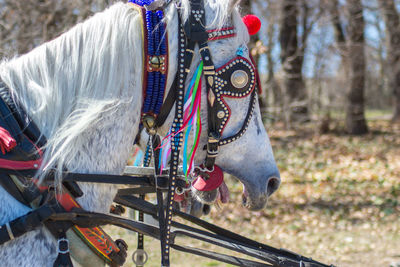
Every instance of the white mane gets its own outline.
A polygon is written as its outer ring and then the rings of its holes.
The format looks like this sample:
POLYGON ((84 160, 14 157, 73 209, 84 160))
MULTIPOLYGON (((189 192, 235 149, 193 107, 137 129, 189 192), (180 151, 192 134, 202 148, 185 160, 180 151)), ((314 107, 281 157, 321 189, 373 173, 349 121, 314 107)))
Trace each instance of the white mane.
POLYGON ((141 65, 141 39, 139 35, 139 23, 140 17, 131 8, 127 8, 124 4, 118 3, 104 12, 95 15, 84 23, 80 23, 58 38, 43 45, 20 57, 1 64, 1 78, 10 88, 15 97, 21 101, 22 105, 29 108, 29 112, 33 119, 48 139, 43 167, 56 165, 60 167, 68 165, 68 161, 76 155, 85 141, 83 134, 93 128, 102 118, 104 114, 113 112, 121 105, 131 103, 132 97, 142 98, 132 92, 132 78, 141 83, 140 76, 133 77, 134 73, 134 68, 138 69, 141 65))

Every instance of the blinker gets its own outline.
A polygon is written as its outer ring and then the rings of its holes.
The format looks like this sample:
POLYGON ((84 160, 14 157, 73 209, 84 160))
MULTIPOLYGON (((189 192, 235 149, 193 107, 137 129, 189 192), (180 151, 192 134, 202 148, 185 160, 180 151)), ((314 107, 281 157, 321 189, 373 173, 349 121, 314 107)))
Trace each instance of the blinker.
POLYGON ((241 98, 251 95, 256 85, 255 69, 253 64, 247 59, 241 56, 237 56, 223 66, 217 69, 214 83, 215 87, 215 95, 212 94, 213 90, 210 90, 209 95, 209 101, 215 115, 216 125, 215 130, 221 135, 230 117, 231 113, 227 103, 222 99, 226 97, 241 98), (211 99, 210 98, 211 94, 216 97, 211 99))

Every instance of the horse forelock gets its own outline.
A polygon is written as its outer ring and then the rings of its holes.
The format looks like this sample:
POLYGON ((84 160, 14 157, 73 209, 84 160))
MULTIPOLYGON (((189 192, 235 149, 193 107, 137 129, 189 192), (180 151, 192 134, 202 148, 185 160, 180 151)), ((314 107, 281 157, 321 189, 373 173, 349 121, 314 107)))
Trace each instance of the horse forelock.
POLYGON ((66 163, 78 153, 83 142, 83 134, 102 121, 104 115, 115 112, 122 106, 130 105, 134 102, 140 104, 141 83, 140 74, 142 70, 142 44, 140 26, 140 17, 137 11, 126 4, 118 3, 108 9, 77 25, 57 38, 36 48, 26 55, 3 62, 0 67, 0 77, 9 87, 14 97, 19 99, 22 105, 27 108, 30 115, 48 139, 43 161, 41 179, 46 174, 48 167, 58 166, 61 170, 66 163))
MULTIPOLYGON (((238 1, 228 0, 205 0, 206 21, 207 25, 205 25, 207 29, 220 29, 230 25, 235 27, 236 32, 236 36, 229 39, 229 45, 233 47, 237 47, 241 45, 246 45, 250 40, 247 28, 242 21, 241 16, 239 12, 239 6, 235 4, 238 1)), ((182 0, 181 4, 182 12, 182 16, 183 22, 184 24, 189 17, 190 10, 190 0, 182 0)))
MULTIPOLYGON (((224 27, 229 21, 232 12, 238 11, 232 0, 205 0, 205 6, 206 12, 208 9, 213 11, 212 19, 208 21, 206 27, 208 28, 219 29, 224 27)), ((182 0, 181 3, 182 12, 182 16, 184 23, 188 19, 190 11, 190 0, 182 0)))

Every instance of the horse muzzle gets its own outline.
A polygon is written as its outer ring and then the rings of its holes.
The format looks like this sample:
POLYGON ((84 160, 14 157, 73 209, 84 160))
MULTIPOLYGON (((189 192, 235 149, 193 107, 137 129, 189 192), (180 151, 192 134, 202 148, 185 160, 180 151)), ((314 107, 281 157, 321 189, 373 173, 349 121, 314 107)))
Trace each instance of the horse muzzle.
POLYGON ((269 197, 278 189, 281 182, 279 175, 275 175, 268 178, 265 186, 255 187, 254 186, 250 187, 243 184, 242 204, 248 209, 254 211, 258 211, 263 209, 266 207, 269 197), (262 189, 265 188, 265 190, 262 189))

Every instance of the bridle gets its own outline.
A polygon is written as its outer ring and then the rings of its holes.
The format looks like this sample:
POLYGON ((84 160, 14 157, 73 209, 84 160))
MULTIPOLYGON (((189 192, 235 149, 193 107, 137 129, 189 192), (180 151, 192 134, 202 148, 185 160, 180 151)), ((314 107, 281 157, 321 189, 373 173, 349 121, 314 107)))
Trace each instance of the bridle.
MULTIPOLYGON (((175 114, 171 128, 173 136, 171 143, 170 176, 166 211, 163 210, 163 197, 161 192, 157 192, 158 213, 160 224, 160 235, 162 254, 162 266, 169 266, 169 237, 172 218, 172 206, 174 201, 175 187, 178 172, 179 156, 183 133, 179 130, 184 122, 183 113, 185 86, 195 53, 196 45, 203 62, 204 78, 206 85, 208 122, 207 144, 205 148, 207 152, 203 167, 210 172, 214 171, 215 161, 219 151, 219 147, 233 142, 241 137, 246 131, 252 117, 256 101, 257 74, 254 64, 239 54, 222 67, 216 69, 209 48, 208 42, 224 38, 229 38, 235 36, 234 28, 230 27, 220 30, 206 31, 205 10, 203 0, 192 0, 190 4, 190 14, 186 22, 182 23, 181 14, 178 15, 179 30, 178 35, 178 69, 172 86, 166 100, 162 102, 163 97, 158 97, 159 105, 155 104, 149 99, 149 95, 163 96, 164 92, 154 93, 154 87, 160 86, 159 90, 165 90, 165 82, 162 78, 166 76, 167 69, 166 40, 159 40, 158 51, 153 49, 152 39, 145 40, 145 44, 154 56, 146 55, 145 77, 151 75, 155 75, 157 81, 162 81, 157 84, 149 79, 144 89, 145 94, 142 112, 142 125, 150 136, 149 144, 155 148, 159 143, 156 133, 158 128, 163 124, 175 103, 175 114), (223 97, 243 98, 250 95, 250 101, 246 116, 242 126, 238 132, 230 137, 222 138, 222 134, 231 114, 230 109, 223 97), (150 102, 154 108, 149 110, 150 102), (163 61, 161 65, 153 64, 163 61)), ((154 4, 147 6, 143 5, 143 1, 133 1, 145 6, 147 10, 141 9, 143 15, 146 19, 146 26, 157 21, 157 17, 151 19, 152 12, 160 16, 162 11, 159 5, 154 4)), ((159 21, 160 28, 165 29, 163 23, 159 21)), ((157 166, 159 159, 155 156, 155 166, 157 166)), ((166 1, 164 7, 172 2, 166 1)))
POLYGON ((204 66, 204 78, 206 82, 208 122, 207 154, 204 163, 205 167, 210 170, 213 168, 220 146, 225 145, 234 141, 241 137, 246 131, 254 110, 256 77, 254 66, 246 59, 240 56, 233 59, 223 66, 217 69, 215 67, 208 44, 209 40, 205 28, 205 14, 203 1, 199 0, 195 1, 191 1, 191 12, 189 18, 183 26, 187 43, 186 45, 185 62, 191 63, 194 53, 193 53, 195 45, 198 44, 200 53, 204 66), (230 137, 221 138, 225 127, 230 115, 230 110, 223 97, 244 97, 251 94, 251 99, 245 120, 239 132, 230 137))
MULTIPOLYGON (((210 41, 234 37, 236 33, 234 27, 228 27, 218 30, 205 30, 205 12, 203 0, 190 1, 191 9, 189 17, 183 26, 179 16, 179 25, 180 29, 178 55, 178 70, 169 93, 164 102, 162 101, 166 85, 164 80, 159 83, 148 82, 144 87, 155 87, 160 86, 158 95, 159 99, 158 108, 149 111, 148 104, 152 101, 148 99, 153 95, 154 88, 144 89, 145 95, 143 103, 142 116, 142 124, 149 134, 153 135, 164 123, 174 103, 178 106, 183 105, 182 98, 184 92, 180 92, 184 87, 194 56, 196 44, 198 45, 200 55, 204 65, 204 78, 206 82, 208 123, 208 138, 206 147, 207 153, 203 166, 212 171, 219 151, 219 147, 233 142, 240 138, 246 131, 251 120, 256 102, 256 86, 260 86, 257 70, 254 63, 243 57, 241 53, 220 68, 216 69, 208 45, 210 41), (242 98, 250 95, 249 106, 243 124, 238 132, 229 137, 222 138, 223 132, 232 112, 223 98, 242 98)), ((159 50, 152 53, 161 53, 161 56, 146 56, 145 77, 152 75, 154 71, 159 71, 158 75, 166 77, 166 73, 168 69, 168 55, 166 51, 167 43, 166 38, 160 41, 159 50), (152 60, 158 57, 157 62, 163 62, 162 66, 155 69, 152 60)), ((175 114, 174 124, 183 124, 182 114, 175 114)), ((161 21, 158 27, 165 28, 161 21)), ((172 1, 166 1, 164 8, 172 1)), ((145 7, 150 10, 152 5, 145 7)))

